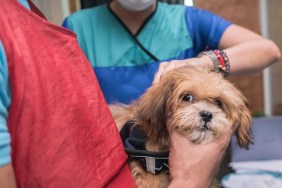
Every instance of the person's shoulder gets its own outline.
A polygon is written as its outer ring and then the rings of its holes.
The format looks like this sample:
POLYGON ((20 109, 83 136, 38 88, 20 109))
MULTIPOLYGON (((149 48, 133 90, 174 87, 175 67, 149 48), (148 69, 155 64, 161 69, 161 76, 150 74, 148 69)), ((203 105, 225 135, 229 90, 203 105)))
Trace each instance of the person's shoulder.
POLYGON ((158 2, 158 8, 162 14, 164 16, 169 17, 171 16, 177 18, 177 15, 182 16, 185 14, 185 16, 199 17, 203 17, 212 15, 213 14, 209 11, 196 7, 192 6, 188 6, 181 4, 170 4, 163 2, 158 2))
POLYGON ((217 15, 211 12, 212 11, 207 10, 197 7, 190 6, 186 6, 185 9, 186 13, 189 15, 199 17, 197 18, 204 16, 210 16, 217 15))
POLYGON ((186 6, 178 4, 170 4, 163 2, 158 2, 158 8, 157 6, 158 12, 158 14, 162 16, 160 17, 167 18, 173 18, 178 19, 182 17, 183 17, 186 7, 186 6))
POLYGON ((68 20, 73 21, 77 20, 81 20, 85 19, 89 17, 95 17, 96 15, 102 13, 100 12, 105 12, 107 8, 107 5, 100 5, 100 6, 89 8, 85 8, 87 9, 80 10, 68 16, 68 20))
POLYGON ((181 10, 185 10, 186 6, 181 4, 169 4, 165 2, 158 2, 158 9, 162 10, 163 11, 170 12, 171 15, 174 11, 175 12, 181 10))

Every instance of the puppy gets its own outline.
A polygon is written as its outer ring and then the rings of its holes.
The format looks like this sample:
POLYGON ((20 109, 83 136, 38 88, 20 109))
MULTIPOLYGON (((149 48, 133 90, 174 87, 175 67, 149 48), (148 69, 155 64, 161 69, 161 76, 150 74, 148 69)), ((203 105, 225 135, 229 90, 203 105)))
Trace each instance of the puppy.
MULTIPOLYGON (((154 168, 152 174, 152 167, 147 167, 153 164, 157 163, 154 159, 153 162, 148 161, 154 154, 168 152, 170 147, 169 132, 168 134, 167 126, 177 130, 189 140, 196 144, 205 144, 213 141, 222 135, 226 129, 236 121, 240 122, 239 128, 236 134, 238 145, 243 148, 248 148, 249 144, 252 143, 250 122, 251 118, 250 112, 246 105, 246 99, 241 92, 219 74, 215 72, 201 69, 193 66, 186 66, 171 71, 165 75, 159 83, 148 89, 144 95, 130 105, 126 106, 120 104, 110 105, 110 109, 120 132, 126 122, 131 122, 131 127, 126 131, 128 136, 131 130, 135 129, 144 140, 144 150, 149 152, 146 159, 141 151, 142 160, 134 155, 129 155, 129 164, 131 168, 133 177, 138 187, 155 188, 167 187, 170 181, 169 173, 168 169, 157 174, 154 168), (143 165, 141 160, 148 162, 143 165)), ((138 144, 141 137, 137 137, 138 144)), ((211 188, 216 186, 212 183, 211 188)), ((131 150, 127 148, 130 154, 131 150)), ((163 157, 154 157, 158 159, 163 157)))

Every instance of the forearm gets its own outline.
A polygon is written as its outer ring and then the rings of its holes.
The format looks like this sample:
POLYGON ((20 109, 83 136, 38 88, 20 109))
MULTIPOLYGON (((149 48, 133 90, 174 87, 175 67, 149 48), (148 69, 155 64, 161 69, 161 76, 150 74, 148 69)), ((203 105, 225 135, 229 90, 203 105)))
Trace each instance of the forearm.
POLYGON ((230 75, 237 75, 253 73, 260 71, 274 63, 278 61, 279 60, 281 55, 279 50, 277 46, 271 41, 263 38, 256 38, 258 39, 253 39, 236 45, 232 47, 225 49, 223 49, 226 53, 229 59, 230 63, 230 75))
POLYGON ((266 39, 259 35, 245 28, 241 27, 237 25, 231 25, 224 33, 220 41, 219 45, 219 49, 225 51, 230 61, 230 71, 231 75, 235 75, 242 74, 252 73, 263 70, 266 67, 276 62, 281 58, 281 54, 279 49, 275 43, 270 40, 266 39))
POLYGON ((0 177, 1 187, 10 188, 15 188, 17 187, 14 173, 13 168, 11 164, 7 164, 9 165, 6 165, 2 167, 0 167, 0 177))
POLYGON ((184 157, 183 156, 183 153, 176 154, 175 150, 174 153, 175 156, 171 156, 172 158, 176 158, 177 155, 184 158, 175 159, 174 160, 178 160, 180 163, 175 170, 174 166, 177 162, 174 162, 174 165, 170 167, 171 177, 171 181, 168 188, 187 188, 185 187, 194 188, 208 188, 211 184, 214 178, 215 173, 217 172, 222 159, 225 154, 225 149, 218 150, 220 147, 216 147, 213 151, 205 152, 205 148, 198 153, 195 151, 191 153, 184 157), (202 153, 209 154, 209 159, 207 159, 206 155, 202 155, 202 153), (219 151, 221 152, 213 152, 215 151, 219 151), (189 161, 185 160, 189 159, 189 161))
POLYGON ((186 187, 193 188, 208 188, 210 185, 212 181, 212 179, 206 180, 208 179, 204 179, 199 173, 198 175, 193 177, 187 178, 176 178, 172 179, 172 180, 169 185, 168 188, 188 188, 186 187))
POLYGON ((192 181, 186 180, 174 180, 169 184, 168 188, 188 188, 186 187, 193 188, 206 188, 209 186, 207 185, 200 185, 192 181))
MULTIPOLYGON (((260 71, 278 61, 281 57, 280 51, 276 45, 271 41, 260 37, 258 38, 247 41, 241 43, 225 49, 221 49, 226 53, 229 59, 230 65, 230 75, 241 75, 253 73, 260 71)), ((212 59, 206 56, 199 57, 199 65, 204 68, 208 68, 213 69, 213 64, 212 59)))

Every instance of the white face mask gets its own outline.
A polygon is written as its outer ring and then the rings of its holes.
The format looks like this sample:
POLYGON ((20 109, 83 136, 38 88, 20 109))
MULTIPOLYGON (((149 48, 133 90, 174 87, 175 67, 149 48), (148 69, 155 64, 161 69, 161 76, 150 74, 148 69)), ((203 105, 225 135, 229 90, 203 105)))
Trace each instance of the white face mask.
POLYGON ((119 4, 120 5, 124 8, 130 11, 142 11, 150 7, 156 0, 116 0, 119 4))

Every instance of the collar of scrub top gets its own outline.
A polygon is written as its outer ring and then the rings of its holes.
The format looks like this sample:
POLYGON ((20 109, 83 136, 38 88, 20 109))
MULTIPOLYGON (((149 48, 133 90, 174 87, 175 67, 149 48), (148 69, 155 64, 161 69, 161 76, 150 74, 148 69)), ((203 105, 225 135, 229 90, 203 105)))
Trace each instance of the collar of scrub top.
POLYGON ((151 14, 143 23, 139 29, 136 33, 135 35, 131 33, 129 29, 122 21, 118 16, 118 15, 114 13, 110 7, 110 3, 107 4, 107 7, 109 11, 117 20, 121 25, 129 34, 140 48, 149 56, 154 60, 156 61, 160 61, 161 60, 154 55, 142 45, 142 43, 138 40, 137 36, 138 38, 139 33, 141 33, 141 32, 145 26, 149 21, 155 14, 158 8, 158 1, 157 1, 155 10, 151 13, 151 14))

